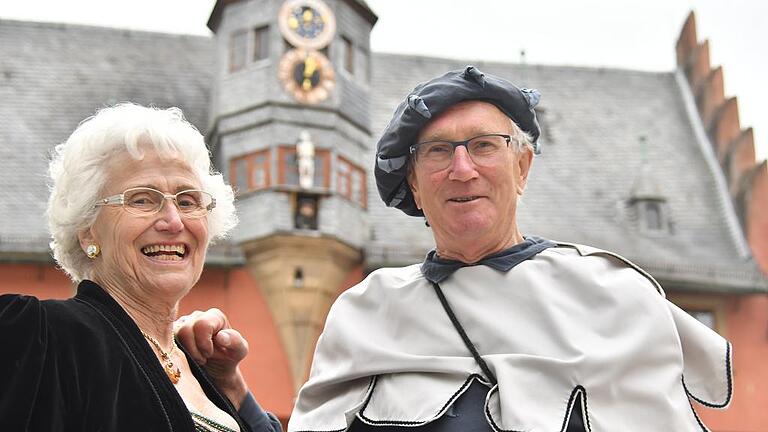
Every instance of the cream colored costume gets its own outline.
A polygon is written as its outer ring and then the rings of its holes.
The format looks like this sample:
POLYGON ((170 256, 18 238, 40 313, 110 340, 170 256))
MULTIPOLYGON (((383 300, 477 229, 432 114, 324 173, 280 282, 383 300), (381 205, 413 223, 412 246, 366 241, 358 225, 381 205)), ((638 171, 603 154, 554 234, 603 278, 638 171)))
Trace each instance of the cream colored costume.
MULTIPOLYGON (((731 396, 730 346, 726 340, 665 299, 663 291, 650 276, 621 257, 594 248, 560 243, 521 263, 506 273, 480 265, 460 268, 440 285, 460 322, 499 381, 489 390, 485 408, 487 421, 495 430, 560 432, 568 420, 574 398, 581 396, 589 431, 705 431, 692 408, 691 398, 710 406, 725 407, 731 396)), ((419 425, 439 418, 473 380, 484 380, 479 369, 417 265, 401 268, 379 269, 354 288, 349 289, 334 303, 316 350, 310 378, 301 390, 289 424, 289 431, 335 431, 347 429, 356 415, 365 423, 385 425, 419 425)))

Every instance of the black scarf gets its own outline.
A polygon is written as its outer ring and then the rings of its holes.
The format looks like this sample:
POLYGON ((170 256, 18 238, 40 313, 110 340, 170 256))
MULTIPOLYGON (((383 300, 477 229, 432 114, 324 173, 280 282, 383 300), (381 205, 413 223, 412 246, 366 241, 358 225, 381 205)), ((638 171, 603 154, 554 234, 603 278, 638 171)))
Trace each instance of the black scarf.
POLYGON ((457 270, 463 267, 478 265, 485 265, 499 271, 507 272, 521 262, 531 258, 542 251, 550 247, 556 246, 556 243, 550 240, 533 236, 528 237, 524 237, 524 241, 500 252, 485 257, 473 264, 468 264, 458 261, 443 259, 437 256, 436 250, 433 250, 428 253, 421 267, 421 272, 429 282, 440 283, 446 279, 457 270))

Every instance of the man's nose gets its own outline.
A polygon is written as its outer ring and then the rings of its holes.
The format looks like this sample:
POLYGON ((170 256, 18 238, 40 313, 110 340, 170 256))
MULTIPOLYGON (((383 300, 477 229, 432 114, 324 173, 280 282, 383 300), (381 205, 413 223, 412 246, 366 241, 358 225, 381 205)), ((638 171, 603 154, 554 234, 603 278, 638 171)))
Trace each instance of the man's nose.
POLYGON ((460 181, 467 181, 477 176, 477 173, 475 165, 465 146, 457 146, 454 150, 450 168, 449 179, 460 181))

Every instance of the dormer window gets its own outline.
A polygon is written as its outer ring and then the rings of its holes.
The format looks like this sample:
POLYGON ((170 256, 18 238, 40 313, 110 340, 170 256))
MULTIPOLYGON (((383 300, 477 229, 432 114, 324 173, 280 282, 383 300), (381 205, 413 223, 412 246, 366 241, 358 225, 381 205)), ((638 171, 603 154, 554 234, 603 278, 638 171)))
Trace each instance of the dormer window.
POLYGON ((626 203, 626 216, 627 222, 635 226, 636 229, 647 234, 655 234, 664 235, 673 233, 672 229, 673 225, 670 215, 670 210, 665 198, 657 196, 636 196, 630 198, 626 203))
POLYGON ((664 209, 664 202, 659 200, 647 199, 640 203, 639 204, 639 221, 642 227, 643 228, 649 231, 660 231, 665 230, 664 209))
POLYGON ((627 202, 629 221, 634 222, 640 231, 650 234, 672 234, 672 226, 669 208, 666 197, 658 183, 649 163, 643 163, 630 192, 627 202))

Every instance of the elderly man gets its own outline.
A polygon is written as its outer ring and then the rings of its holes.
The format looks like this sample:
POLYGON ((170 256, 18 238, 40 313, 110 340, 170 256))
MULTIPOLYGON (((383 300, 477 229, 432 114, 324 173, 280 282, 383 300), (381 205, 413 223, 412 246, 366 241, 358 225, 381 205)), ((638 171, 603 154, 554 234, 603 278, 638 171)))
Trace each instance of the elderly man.
POLYGON ((411 216, 424 216, 434 234, 435 248, 420 265, 375 270, 363 282, 343 293, 332 307, 316 349, 310 378, 300 391, 288 431, 616 431, 706 431, 693 409, 691 398, 707 406, 726 407, 731 397, 730 344, 664 299, 664 293, 652 277, 620 256, 593 248, 522 235, 515 219, 518 200, 525 190, 540 132, 534 109, 540 95, 471 67, 443 75, 416 87, 398 107, 378 144, 375 176, 383 201, 411 216))

